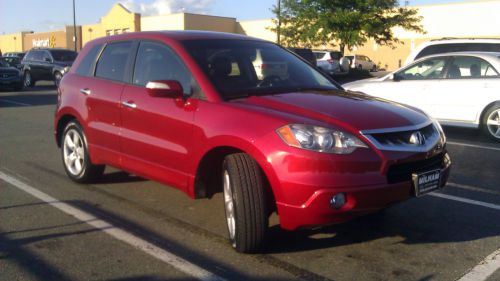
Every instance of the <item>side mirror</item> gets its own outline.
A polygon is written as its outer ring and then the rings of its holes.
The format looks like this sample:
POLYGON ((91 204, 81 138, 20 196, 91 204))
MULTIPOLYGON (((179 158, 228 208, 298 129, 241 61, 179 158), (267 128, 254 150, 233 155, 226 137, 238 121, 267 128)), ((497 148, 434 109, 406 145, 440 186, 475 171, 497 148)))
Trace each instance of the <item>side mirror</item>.
POLYGON ((44 60, 44 61, 52 63, 52 59, 46 57, 44 60))
POLYGON ((182 86, 178 81, 174 80, 157 80, 153 81, 149 81, 146 85, 147 92, 154 97, 163 97, 176 98, 183 97, 183 90, 182 86))

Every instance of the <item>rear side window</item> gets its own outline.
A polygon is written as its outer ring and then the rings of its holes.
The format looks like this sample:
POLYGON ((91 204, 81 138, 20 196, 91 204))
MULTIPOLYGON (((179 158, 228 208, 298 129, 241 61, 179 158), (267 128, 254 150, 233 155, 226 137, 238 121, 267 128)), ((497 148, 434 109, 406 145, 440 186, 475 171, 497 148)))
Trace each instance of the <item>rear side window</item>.
POLYGON ((500 52, 500 44, 490 43, 449 43, 447 44, 442 44, 432 45, 424 48, 415 58, 415 60, 422 57, 430 55, 443 53, 454 52, 478 51, 493 52, 500 52))
POLYGON ((132 42, 120 42, 118 43, 112 43, 107 45, 104 50, 97 64, 96 69, 95 76, 106 79, 117 81, 124 81, 125 69, 127 62, 128 57, 130 53, 132 46, 132 42))
POLYGON ((316 52, 314 53, 315 55, 318 60, 323 59, 326 55, 326 53, 320 53, 316 52))
POLYGON ((102 45, 97 45, 92 48, 82 60, 78 66, 77 70, 76 68, 76 73, 80 75, 87 76, 93 76, 94 64, 99 53, 102 47, 102 45))

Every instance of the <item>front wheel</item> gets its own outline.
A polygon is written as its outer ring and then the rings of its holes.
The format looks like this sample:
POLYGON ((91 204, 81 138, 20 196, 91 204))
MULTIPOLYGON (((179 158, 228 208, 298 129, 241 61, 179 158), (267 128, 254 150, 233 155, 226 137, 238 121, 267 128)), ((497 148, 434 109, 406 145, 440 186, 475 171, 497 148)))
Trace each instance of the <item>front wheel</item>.
POLYGON ((26 71, 24 75, 23 82, 25 88, 32 87, 34 84, 30 71, 26 71))
POLYGON ((483 131, 484 133, 494 140, 500 142, 500 106, 499 102, 488 109, 485 113, 483 117, 482 123, 483 131))
POLYGON ((62 146, 61 150, 64 167, 67 174, 73 181, 80 183, 86 183, 91 182, 99 178, 103 173, 105 166, 103 165, 95 165, 91 163, 88 151, 88 148, 85 136, 80 124, 75 121, 70 121, 64 129, 62 136, 62 146))
POLYGON ((261 248, 265 240, 268 227, 268 215, 266 203, 263 176, 261 171, 256 162, 249 155, 242 153, 239 153, 226 156, 223 166, 223 187, 225 210, 226 218, 230 241, 232 245, 237 251, 246 253, 255 252, 261 248))

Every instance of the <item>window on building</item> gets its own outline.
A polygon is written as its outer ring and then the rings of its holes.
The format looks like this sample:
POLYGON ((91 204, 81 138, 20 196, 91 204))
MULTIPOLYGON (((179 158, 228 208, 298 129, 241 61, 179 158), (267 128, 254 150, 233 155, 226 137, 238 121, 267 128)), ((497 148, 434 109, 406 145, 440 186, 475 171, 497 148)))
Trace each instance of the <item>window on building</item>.
POLYGON ((118 81, 123 81, 124 79, 125 69, 128 57, 131 50, 132 44, 131 42, 120 42, 116 43, 108 44, 105 48, 98 62, 96 67, 95 76, 107 79, 118 81))

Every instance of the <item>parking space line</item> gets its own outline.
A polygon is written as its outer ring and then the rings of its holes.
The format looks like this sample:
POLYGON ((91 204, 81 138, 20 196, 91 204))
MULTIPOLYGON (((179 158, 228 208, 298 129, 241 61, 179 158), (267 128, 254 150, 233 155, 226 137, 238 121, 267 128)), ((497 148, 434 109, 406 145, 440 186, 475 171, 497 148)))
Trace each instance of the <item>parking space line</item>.
POLYGON ((428 195, 432 196, 447 199, 456 201, 469 204, 480 206, 492 209, 499 210, 500 210, 500 205, 474 200, 469 199, 440 193, 432 193, 428 195))
POLYGON ((463 146, 476 148, 483 149, 491 150, 500 151, 500 148, 498 147, 486 146, 470 144, 457 142, 453 142, 447 141, 447 144, 463 146))
POLYGON ((226 280, 186 260, 152 244, 130 233, 92 215, 59 200, 37 189, 26 184, 15 178, 0 171, 0 179, 23 191, 68 214, 83 222, 103 231, 103 232, 144 252, 170 265, 176 269, 199 280, 207 281, 210 280, 226 280))
POLYGON ((486 280, 490 276, 497 270, 500 268, 500 249, 498 249, 488 256, 482 261, 468 272, 468 273, 457 281, 479 281, 486 280))
POLYGON ((482 188, 468 185, 455 183, 451 182, 449 182, 445 185, 448 187, 453 187, 468 190, 472 191, 485 193, 497 195, 500 195, 500 191, 485 189, 487 188, 482 188))
POLYGON ((30 104, 22 103, 9 100, 4 99, 0 99, 0 102, 10 103, 11 104, 25 106, 31 106, 30 104))

